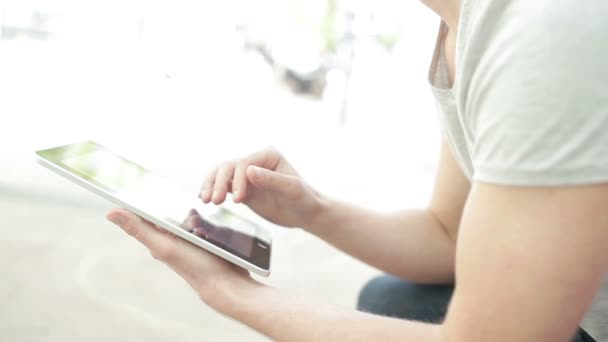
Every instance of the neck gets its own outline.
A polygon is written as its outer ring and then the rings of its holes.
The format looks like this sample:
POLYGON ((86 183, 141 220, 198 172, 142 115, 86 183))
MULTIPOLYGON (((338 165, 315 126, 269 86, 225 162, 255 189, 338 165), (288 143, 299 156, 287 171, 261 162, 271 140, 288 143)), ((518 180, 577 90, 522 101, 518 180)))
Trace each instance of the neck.
POLYGON ((446 24, 452 31, 456 31, 458 26, 458 22, 460 14, 460 10, 461 0, 421 0, 426 5, 432 10, 439 15, 446 24))

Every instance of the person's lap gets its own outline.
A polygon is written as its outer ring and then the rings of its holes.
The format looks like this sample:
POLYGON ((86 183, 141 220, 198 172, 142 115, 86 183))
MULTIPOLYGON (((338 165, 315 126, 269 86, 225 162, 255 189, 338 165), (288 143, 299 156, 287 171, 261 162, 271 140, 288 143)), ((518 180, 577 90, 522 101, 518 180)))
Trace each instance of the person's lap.
MULTIPOLYGON (((357 305, 357 310, 380 315, 434 323, 440 322, 444 319, 453 290, 453 285, 423 285, 412 283, 390 275, 383 275, 369 281, 360 292, 357 305)), ((595 340, 580 328, 572 342, 594 342, 595 340)))

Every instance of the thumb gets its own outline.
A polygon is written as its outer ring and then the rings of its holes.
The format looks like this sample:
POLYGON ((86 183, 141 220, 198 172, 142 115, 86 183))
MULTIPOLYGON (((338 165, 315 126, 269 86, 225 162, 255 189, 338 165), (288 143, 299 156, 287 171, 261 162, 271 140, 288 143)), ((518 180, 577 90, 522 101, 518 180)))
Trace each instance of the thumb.
POLYGON ((288 196, 294 196, 298 195, 302 188, 301 182, 297 177, 281 174, 274 171, 251 165, 247 168, 247 176, 251 183, 258 188, 274 192, 288 196))

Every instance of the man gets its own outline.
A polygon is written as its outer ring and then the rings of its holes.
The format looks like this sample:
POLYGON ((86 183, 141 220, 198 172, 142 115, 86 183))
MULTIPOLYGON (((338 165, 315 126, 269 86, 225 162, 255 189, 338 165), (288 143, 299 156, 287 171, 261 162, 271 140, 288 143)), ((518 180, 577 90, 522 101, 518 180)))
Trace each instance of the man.
POLYGON ((362 312, 341 310, 294 299, 252 279, 246 272, 122 210, 111 211, 107 217, 147 246, 155 257, 169 265, 193 287, 208 305, 276 340, 473 341, 593 341, 577 327, 600 286, 608 267, 608 135, 603 132, 608 125, 608 22, 608 2, 588 0, 426 0, 426 4, 443 18, 430 77, 441 117, 445 137, 432 200, 427 210, 408 210, 392 215, 380 215, 326 198, 309 187, 281 155, 271 149, 219 166, 204 183, 200 195, 204 202, 222 203, 229 190, 237 202, 243 202, 262 216, 284 227, 301 227, 367 263, 398 277, 375 280, 363 290, 359 307, 377 313, 413 319, 396 319, 362 312))

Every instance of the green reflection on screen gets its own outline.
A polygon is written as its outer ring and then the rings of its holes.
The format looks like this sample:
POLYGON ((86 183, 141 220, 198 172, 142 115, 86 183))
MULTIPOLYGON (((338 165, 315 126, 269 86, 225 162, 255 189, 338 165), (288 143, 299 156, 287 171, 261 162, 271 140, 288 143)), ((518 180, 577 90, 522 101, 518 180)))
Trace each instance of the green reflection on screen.
POLYGON ((118 190, 140 186, 147 171, 143 167, 118 156, 109 151, 102 146, 92 142, 75 144, 53 149, 47 150, 40 153, 43 157, 64 165, 71 169, 87 180, 118 190))

